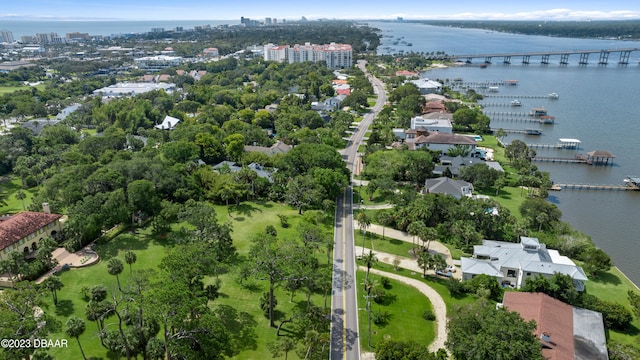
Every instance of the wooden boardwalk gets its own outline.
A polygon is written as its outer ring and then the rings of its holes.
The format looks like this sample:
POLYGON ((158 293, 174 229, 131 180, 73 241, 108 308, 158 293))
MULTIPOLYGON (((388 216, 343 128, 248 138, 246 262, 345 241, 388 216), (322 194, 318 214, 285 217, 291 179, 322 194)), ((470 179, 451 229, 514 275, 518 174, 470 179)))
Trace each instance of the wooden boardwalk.
POLYGON ((634 191, 640 190, 637 186, 631 185, 605 185, 583 184, 555 184, 549 189, 557 191, 566 190, 612 190, 619 191, 636 190, 634 191))
MULTIPOLYGON (((539 157, 537 156, 531 159, 533 160, 531 161, 542 162, 566 163, 571 163, 588 164, 588 163, 587 159, 585 159, 577 157, 573 158, 553 157, 539 157)), ((561 148, 558 146, 554 146, 559 148, 561 148)))

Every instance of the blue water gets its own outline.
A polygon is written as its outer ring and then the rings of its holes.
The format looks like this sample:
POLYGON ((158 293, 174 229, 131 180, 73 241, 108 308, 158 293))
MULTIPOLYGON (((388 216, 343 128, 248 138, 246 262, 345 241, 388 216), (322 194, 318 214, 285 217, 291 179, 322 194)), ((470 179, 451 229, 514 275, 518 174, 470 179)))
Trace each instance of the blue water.
MULTIPOLYGON (((542 65, 540 59, 532 57, 530 65, 521 65, 519 59, 512 59, 512 65, 495 64, 503 59, 494 59, 494 63, 486 68, 474 67, 453 67, 428 71, 424 76, 445 81, 459 77, 466 81, 498 81, 512 79, 519 80, 518 86, 501 86, 497 94, 508 96, 504 98, 488 98, 483 102, 508 104, 513 98, 522 101, 521 108, 506 106, 484 107, 488 111, 502 111, 527 112, 533 107, 546 107, 550 115, 557 117, 555 126, 492 119, 491 127, 516 129, 539 128, 544 134, 539 137, 509 134, 505 141, 520 139, 528 143, 556 144, 559 138, 576 138, 582 141, 579 151, 535 149, 542 156, 572 157, 577 153, 584 153, 594 150, 608 150, 616 156, 613 166, 592 166, 577 164, 535 163, 541 170, 549 172, 553 181, 560 183, 574 183, 622 185, 625 176, 640 176, 640 158, 637 146, 640 133, 640 104, 637 85, 640 80, 640 52, 632 52, 629 66, 617 66, 618 54, 612 53, 606 66, 597 66, 598 54, 590 55, 590 65, 582 66, 578 64, 579 55, 570 56, 568 66, 560 66, 558 57, 552 57, 549 65, 542 65), (524 98, 527 95, 545 95, 553 92, 560 94, 558 100, 524 98)), ((573 39, 506 34, 482 30, 448 28, 406 23, 376 23, 369 24, 383 30, 384 37, 379 51, 388 46, 398 51, 431 52, 443 51, 449 54, 468 54, 566 50, 593 50, 640 47, 640 42, 632 41, 573 39), (414 46, 392 45, 400 37, 414 46)), ((614 264, 636 283, 640 285, 640 266, 637 260, 640 253, 640 237, 636 223, 640 208, 640 192, 622 191, 575 191, 552 192, 549 199, 562 210, 564 220, 589 236, 614 259, 614 264)))

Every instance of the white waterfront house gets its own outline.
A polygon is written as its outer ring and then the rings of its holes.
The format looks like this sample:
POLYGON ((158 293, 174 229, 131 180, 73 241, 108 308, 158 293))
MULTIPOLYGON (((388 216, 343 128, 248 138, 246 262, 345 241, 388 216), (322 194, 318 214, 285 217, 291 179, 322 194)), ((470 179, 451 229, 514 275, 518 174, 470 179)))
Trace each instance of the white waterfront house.
POLYGON ((480 274, 496 277, 502 285, 519 288, 525 284, 528 279, 539 274, 549 278, 557 273, 571 276, 578 291, 585 289, 583 282, 589 280, 582 268, 578 266, 568 257, 560 255, 557 250, 548 249, 535 238, 520 236, 520 243, 489 240, 483 240, 482 245, 475 245, 473 258, 461 257, 462 280, 469 280, 480 274))
POLYGON ((436 81, 426 78, 420 78, 422 79, 406 81, 409 83, 412 83, 417 86, 420 91, 420 93, 424 95, 427 94, 437 93, 441 92, 442 88, 442 84, 436 81))

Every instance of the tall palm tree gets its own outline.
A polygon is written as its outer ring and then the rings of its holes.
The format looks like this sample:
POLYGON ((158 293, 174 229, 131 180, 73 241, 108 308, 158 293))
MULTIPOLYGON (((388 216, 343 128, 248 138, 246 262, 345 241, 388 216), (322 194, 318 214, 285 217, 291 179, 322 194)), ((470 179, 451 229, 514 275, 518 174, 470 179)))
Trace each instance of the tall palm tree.
POLYGON ((418 255, 417 260, 419 267, 423 269, 423 278, 427 277, 426 276, 426 270, 431 268, 432 257, 430 253, 426 251, 421 251, 418 255))
POLYGON ((407 232, 411 235, 413 236, 412 239, 413 250, 415 254, 415 237, 422 233, 424 228, 426 228, 426 227, 422 221, 412 221, 407 228, 407 232))
POLYGON ((44 288, 50 291, 51 291, 54 303, 54 305, 57 305, 58 301, 57 295, 57 291, 61 289, 64 285, 58 276, 49 276, 44 280, 42 284, 44 288))
POLYGON ((25 207, 24 198, 25 200, 27 196, 25 192, 21 190, 20 189, 17 193, 16 191, 15 198, 22 201, 23 210, 27 209, 25 207))
POLYGON ((65 332, 67 335, 76 339, 78 343, 83 359, 87 360, 80 342, 79 338, 84 332, 86 327, 84 320, 74 316, 68 319, 66 323, 66 327, 65 332))
POLYGON ((125 262, 129 265, 130 269, 130 275, 132 271, 132 264, 136 262, 137 261, 137 257, 135 253, 132 251, 127 251, 125 254, 125 262))
POLYGON ((365 263, 367 267, 367 271, 365 281, 365 283, 367 283, 369 279, 369 275, 371 267, 375 265, 378 261, 378 260, 375 254, 370 250, 368 254, 367 255, 363 255, 363 258, 362 258, 365 263))
POLYGON ((360 211, 356 216, 356 220, 358 223, 361 230, 361 231, 365 233, 365 239, 363 239, 362 254, 364 257, 364 252, 366 236, 366 230, 371 224, 371 220, 368 215, 364 211, 360 211))
POLYGON ((392 216, 391 212, 384 210, 380 210, 377 214, 376 220, 382 225, 383 229, 383 241, 385 238, 385 227, 393 224, 395 220, 393 214, 392 216))
POLYGON ((119 274, 121 274, 123 270, 123 264, 120 260, 116 258, 111 258, 107 264, 107 269, 109 274, 117 276, 116 277, 119 291, 120 289, 121 291, 121 285, 119 281, 119 274))
POLYGON ((429 248, 430 242, 437 239, 438 235, 438 233, 436 229, 431 227, 424 227, 418 235, 421 240, 423 243, 424 251, 428 252, 429 248), (426 243, 426 247, 425 248, 424 243, 426 243))

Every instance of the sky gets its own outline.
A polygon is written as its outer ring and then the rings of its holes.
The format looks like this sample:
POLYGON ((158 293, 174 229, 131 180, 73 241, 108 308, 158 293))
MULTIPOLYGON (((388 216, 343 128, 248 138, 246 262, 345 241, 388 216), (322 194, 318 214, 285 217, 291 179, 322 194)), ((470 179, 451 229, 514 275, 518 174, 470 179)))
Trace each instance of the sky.
POLYGON ((457 0, 453 1, 415 0, 331 0, 307 1, 275 0, 271 1, 255 0, 108 0, 0 0, 0 28, 4 19, 19 20, 23 19, 76 20, 237 20, 242 16, 258 20, 268 17, 280 19, 299 19, 303 16, 309 19, 394 19, 401 16, 406 19, 487 20, 601 20, 640 19, 640 0, 538 0, 534 1, 502 0, 457 0))

